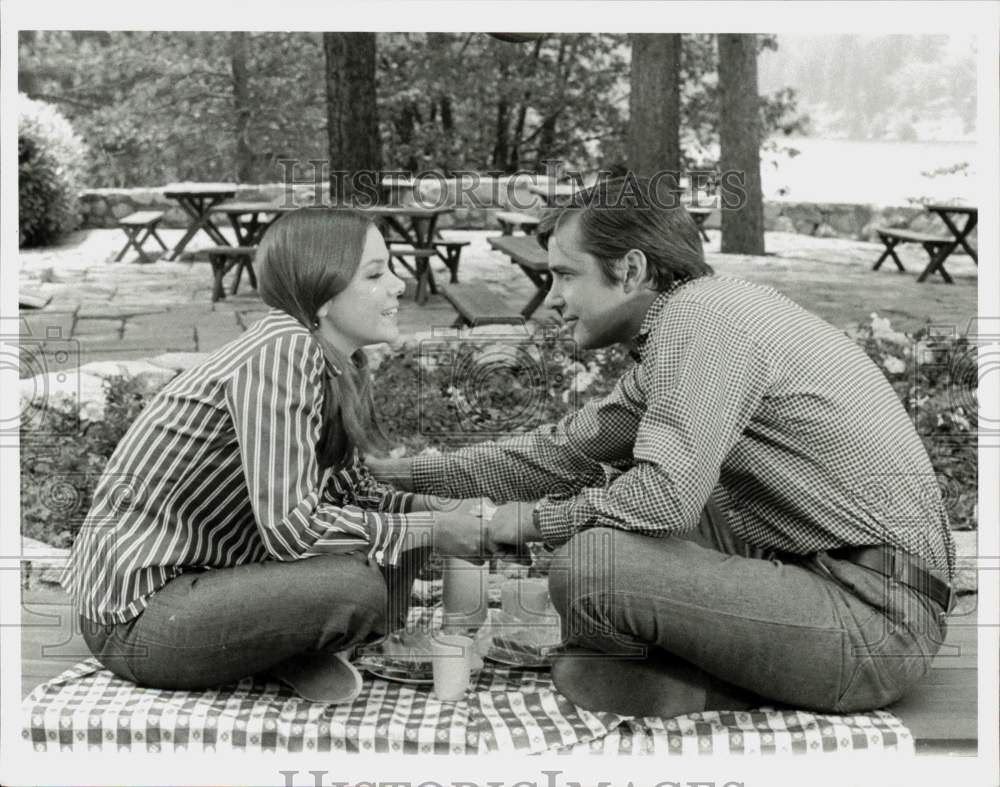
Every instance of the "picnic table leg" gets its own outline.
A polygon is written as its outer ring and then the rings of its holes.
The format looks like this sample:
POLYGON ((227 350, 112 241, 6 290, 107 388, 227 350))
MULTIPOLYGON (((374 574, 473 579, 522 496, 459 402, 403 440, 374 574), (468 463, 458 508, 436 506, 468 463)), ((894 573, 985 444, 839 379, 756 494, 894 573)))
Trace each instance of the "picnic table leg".
POLYGON ((127 227, 123 227, 127 237, 125 245, 115 258, 114 262, 121 262, 128 250, 133 244, 133 233, 131 229, 127 227))
POLYGON ((938 214, 942 219, 951 233, 956 239, 957 244, 961 246, 978 266, 978 257, 976 252, 966 241, 966 239, 973 229, 977 226, 978 218, 977 214, 968 214, 965 225, 960 231, 945 211, 938 214))
POLYGON ((152 237, 156 240, 159 245, 164 252, 169 251, 167 246, 158 234, 155 225, 151 230, 152 237))
POLYGON ((209 257, 213 273, 213 283, 212 302, 216 302, 226 297, 224 289, 223 281, 226 270, 225 258, 213 255, 209 255, 209 257))
POLYGON ((427 285, 427 276, 429 269, 429 263, 427 257, 419 257, 415 259, 416 279, 417 281, 416 286, 415 299, 418 304, 422 305, 428 300, 427 285))
POLYGON ((897 239, 886 237, 880 237, 886 247, 882 254, 875 263, 872 270, 878 270, 887 257, 891 257, 895 263, 900 272, 905 272, 905 268, 895 252, 895 248, 900 241, 897 239))
POLYGON ((921 274, 917 277, 917 283, 923 283, 929 276, 935 272, 939 272, 946 283, 950 284, 954 283, 953 279, 944 267, 944 263, 947 258, 954 250, 958 246, 958 242, 948 242, 941 244, 924 243, 923 246, 930 256, 930 261, 921 274))
POLYGON ((199 199, 197 209, 200 216, 200 226, 218 245, 225 246, 231 245, 225 237, 215 226, 212 222, 211 208, 222 201, 222 198, 204 197, 199 199))
POLYGON ((233 214, 227 214, 227 217, 234 231, 234 233, 238 246, 250 245, 245 242, 245 234, 243 228, 240 224, 238 216, 233 214))
POLYGON ((121 261, 130 248, 134 248, 138 252, 140 263, 151 263, 152 261, 144 252, 142 245, 149 237, 150 231, 140 226, 135 227, 123 226, 122 229, 126 232, 127 240, 125 245, 113 261, 117 262, 121 261), (139 233, 145 230, 145 234, 140 238, 139 233))
POLYGON ((230 245, 228 241, 210 222, 210 210, 213 205, 222 200, 194 199, 187 197, 176 197, 177 202, 188 215, 193 220, 184 235, 167 257, 168 260, 176 260, 183 252, 188 244, 199 230, 204 230, 217 245, 226 246, 230 245))
POLYGON ((258 284, 253 265, 253 260, 248 258, 244 263, 248 277, 249 283, 254 290, 258 290, 258 284))
POLYGON ((534 312, 544 301, 547 295, 550 284, 550 275, 542 272, 533 270, 529 268, 523 267, 521 269, 536 286, 536 291, 528 303, 520 312, 521 316, 526 319, 530 318, 534 312))
POLYGON ((454 284, 458 283, 458 268, 460 260, 460 256, 461 252, 459 248, 446 248, 447 257, 446 262, 450 272, 450 283, 454 284))
POLYGON ((707 218, 706 214, 695 213, 694 216, 697 227, 702 239, 706 242, 710 241, 706 231, 703 226, 707 218))

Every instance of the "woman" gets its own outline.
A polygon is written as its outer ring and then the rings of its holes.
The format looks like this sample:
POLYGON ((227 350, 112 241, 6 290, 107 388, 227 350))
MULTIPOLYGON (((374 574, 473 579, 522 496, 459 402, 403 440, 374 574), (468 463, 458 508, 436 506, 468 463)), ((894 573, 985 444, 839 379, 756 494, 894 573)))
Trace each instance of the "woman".
POLYGON ((468 513, 419 514, 434 507, 426 497, 401 493, 374 481, 358 454, 383 445, 375 418, 363 346, 397 339, 397 305, 404 284, 389 271, 386 245, 368 218, 346 211, 308 207, 284 216, 269 229, 258 251, 260 294, 272 310, 242 335, 172 381, 144 409, 111 456, 62 580, 80 614, 84 638, 94 656, 117 676, 154 688, 203 689, 271 669, 282 675, 309 654, 338 652, 380 637, 404 623, 411 584, 433 538, 435 549, 469 555, 478 551, 478 522, 468 513))

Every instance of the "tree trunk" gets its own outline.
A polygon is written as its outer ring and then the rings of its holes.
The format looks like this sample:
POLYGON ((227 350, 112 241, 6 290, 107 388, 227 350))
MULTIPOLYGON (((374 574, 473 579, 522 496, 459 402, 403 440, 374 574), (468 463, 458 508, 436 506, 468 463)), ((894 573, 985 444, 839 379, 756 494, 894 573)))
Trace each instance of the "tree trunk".
POLYGON ((361 190, 367 198, 375 195, 378 185, 377 179, 381 161, 381 148, 376 105, 376 41, 374 33, 327 33, 323 34, 326 71, 326 89, 330 168, 330 194, 333 201, 345 201, 361 190))
MULTIPOLYGON (((512 136, 512 146, 508 161, 508 172, 517 172, 520 167, 521 151, 528 108, 531 100, 531 90, 527 89, 524 94, 519 106, 512 136)), ((543 39, 539 38, 535 43, 529 69, 525 77, 528 81, 533 78, 537 70, 543 39)))
POLYGON ((409 101, 404 104, 396 124, 397 133, 401 144, 410 150, 405 165, 406 169, 415 174, 419 166, 413 146, 416 125, 420 120, 419 111, 415 102, 409 101))
POLYGON ((506 56, 501 49, 499 56, 498 98, 496 108, 494 135, 494 144, 491 163, 494 170, 503 172, 507 171, 509 143, 509 127, 510 105, 508 97, 508 86, 509 68, 506 56))
POLYGON ((631 34, 630 38, 632 49, 629 134, 628 139, 628 167, 635 175, 651 177, 660 172, 668 172, 659 182, 670 188, 676 189, 681 168, 680 127, 680 100, 681 34, 631 34))
POLYGON ((572 40, 572 45, 567 46, 567 38, 561 35, 556 65, 559 76, 556 92, 557 99, 556 108, 547 113, 540 124, 538 142, 535 161, 535 172, 542 174, 548 172, 545 162, 552 159, 557 139, 557 124, 564 105, 559 99, 565 90, 572 67, 579 38, 574 36, 572 40))
POLYGON ((248 56, 248 34, 244 32, 230 32, 232 77, 235 117, 235 165, 237 183, 246 183, 253 180, 254 155, 249 140, 249 132, 252 113, 247 62, 248 56))
POLYGON ((452 101, 449 95, 442 95, 440 98, 441 120, 442 129, 445 133, 451 135, 454 131, 454 121, 453 116, 452 101))
POLYGON ((760 169, 760 115, 758 94, 756 40, 753 34, 720 34, 718 38, 719 62, 720 125, 720 150, 722 234, 721 252, 728 253, 763 255, 765 251, 763 209, 760 169))

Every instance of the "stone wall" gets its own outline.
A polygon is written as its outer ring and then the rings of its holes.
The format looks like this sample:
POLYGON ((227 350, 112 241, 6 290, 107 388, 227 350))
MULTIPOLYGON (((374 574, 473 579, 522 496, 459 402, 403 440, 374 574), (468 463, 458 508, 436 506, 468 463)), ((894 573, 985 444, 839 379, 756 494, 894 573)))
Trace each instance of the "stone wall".
MULTIPOLYGON (((874 226, 908 227, 914 230, 942 234, 946 231, 938 218, 915 206, 881 206, 864 204, 806 203, 776 201, 765 203, 765 230, 770 231, 791 232, 822 237, 834 237, 861 240, 876 240, 874 226)), ((444 229, 496 229, 500 227, 492 215, 498 210, 536 210, 542 207, 541 199, 526 190, 534 179, 524 176, 509 178, 480 178, 474 186, 471 181, 428 179, 419 185, 421 201, 453 207, 453 212, 442 216, 438 225, 444 229)), ((114 228, 118 218, 138 210, 163 210, 166 214, 161 226, 184 229, 189 219, 175 201, 165 198, 162 189, 98 189, 81 192, 83 228, 114 228)), ((285 191, 284 183, 237 187, 235 199, 256 201, 280 199, 285 191)), ((317 197, 315 185, 295 186, 296 202, 312 204, 317 197)), ((706 223, 707 228, 718 229, 722 221, 717 211, 706 223)), ((320 184, 319 198, 326 194, 326 184, 320 184)), ((407 195, 402 201, 411 201, 413 196, 407 195)), ((218 217, 218 223, 223 224, 226 218, 218 217)))

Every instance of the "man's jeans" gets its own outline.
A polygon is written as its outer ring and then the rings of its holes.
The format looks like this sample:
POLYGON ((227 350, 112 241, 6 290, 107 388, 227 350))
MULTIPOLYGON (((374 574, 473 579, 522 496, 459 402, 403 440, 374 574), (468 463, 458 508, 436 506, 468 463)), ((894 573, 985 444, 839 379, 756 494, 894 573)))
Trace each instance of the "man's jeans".
POLYGON ((287 659, 313 649, 337 652, 381 637, 405 624, 412 582, 429 553, 428 549, 414 549, 403 553, 399 567, 382 569, 359 554, 317 556, 297 561, 256 563, 237 567, 181 573, 156 592, 140 615, 125 623, 103 625, 81 618, 84 639, 94 656, 115 675, 148 687, 171 689, 204 689, 265 671, 287 659))
POLYGON ((696 538, 654 538, 612 529, 589 529, 578 534, 555 553, 549 580, 551 597, 561 615, 566 643, 594 653, 595 658, 646 659, 667 681, 680 671, 699 675, 713 697, 752 694, 762 701, 832 712, 870 710, 893 702, 926 673, 946 634, 943 609, 918 592, 872 570, 819 553, 811 557, 766 556, 736 540, 717 516, 704 516, 696 538))

